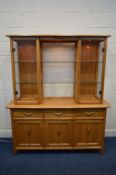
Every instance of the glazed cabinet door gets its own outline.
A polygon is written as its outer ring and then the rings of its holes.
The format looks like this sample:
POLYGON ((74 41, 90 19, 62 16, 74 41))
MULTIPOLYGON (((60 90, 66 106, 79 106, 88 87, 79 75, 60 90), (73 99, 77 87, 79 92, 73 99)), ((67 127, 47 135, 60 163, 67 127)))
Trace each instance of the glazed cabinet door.
POLYGON ((45 121, 45 143, 46 141, 45 146, 47 148, 71 148, 72 146, 72 121, 70 120, 55 120, 50 119, 45 121))
POLYGON ((24 119, 26 120, 15 120, 14 123, 14 139, 15 147, 18 148, 29 149, 27 148, 31 149, 35 149, 39 148, 39 149, 43 147, 43 121, 41 120, 30 120, 24 119))
POLYGON ((81 37, 83 38, 79 39, 78 43, 76 46, 77 51, 76 56, 75 75, 75 98, 77 102, 77 103, 86 104, 98 104, 103 102, 103 96, 105 69, 106 54, 107 40, 101 37, 102 38, 94 37, 81 37))
POLYGON ((14 37, 14 38, 10 40, 11 46, 11 50, 12 70, 14 98, 15 105, 16 104, 36 104, 41 103, 41 97, 42 93, 41 84, 41 77, 40 52, 40 42, 38 38, 36 37, 24 37, 18 38, 20 37, 14 37))
POLYGON ((103 140, 103 120, 98 119, 97 121, 97 119, 89 120, 84 119, 80 119, 75 121, 74 132, 75 147, 97 147, 95 148, 102 146, 103 140))

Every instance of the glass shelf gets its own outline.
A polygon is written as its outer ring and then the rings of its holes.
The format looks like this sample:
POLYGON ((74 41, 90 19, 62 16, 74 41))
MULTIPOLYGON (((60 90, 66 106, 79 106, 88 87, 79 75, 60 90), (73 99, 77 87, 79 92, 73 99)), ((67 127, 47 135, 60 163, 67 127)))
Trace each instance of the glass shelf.
POLYGON ((37 82, 16 82, 16 84, 37 84, 37 82))
POLYGON ((14 61, 14 63, 37 63, 37 61, 14 61))
MULTIPOLYGON (((103 61, 82 61, 79 63, 103 63, 103 61)), ((77 61, 77 63, 78 63, 78 62, 77 61)))
POLYGON ((43 82, 43 84, 74 84, 74 82, 43 82))
MULTIPOLYGON (((49 84, 47 83, 52 84, 66 84, 64 83, 69 84, 76 83, 74 82, 60 82, 56 81, 58 82, 16 82, 16 84, 35 84, 39 83, 44 84, 49 84)), ((103 82, 94 82, 86 81, 88 82, 82 81, 84 82, 78 82, 81 84, 101 84, 103 82)))
MULTIPOLYGON (((55 62, 55 61, 52 62, 50 61, 51 62, 47 61, 43 62, 45 61, 39 63, 103 63, 103 61, 87 61, 75 62, 71 61, 73 62, 69 61, 68 61, 62 62, 63 61, 59 62, 55 62)), ((37 61, 16 61, 13 63, 37 63, 37 61)))
POLYGON ((86 81, 88 82, 84 81, 80 82, 82 81, 78 82, 84 84, 84 83, 91 84, 99 84, 103 82, 98 82, 86 81))

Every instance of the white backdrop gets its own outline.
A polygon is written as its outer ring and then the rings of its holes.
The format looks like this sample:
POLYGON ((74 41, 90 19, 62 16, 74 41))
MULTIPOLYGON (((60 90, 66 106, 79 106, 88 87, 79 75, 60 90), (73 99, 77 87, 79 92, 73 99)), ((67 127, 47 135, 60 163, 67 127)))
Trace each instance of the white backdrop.
POLYGON ((112 136, 114 135, 116 136, 116 102, 116 1, 114 0, 9 0, 0 0, 0 137, 7 137, 11 136, 11 129, 10 116, 9 112, 6 108, 7 104, 12 98, 12 83, 11 74, 10 55, 9 42, 8 38, 6 38, 5 34, 110 34, 113 36, 109 40, 108 45, 107 58, 105 90, 105 97, 110 103, 112 107, 108 111, 107 116, 106 135, 112 136))

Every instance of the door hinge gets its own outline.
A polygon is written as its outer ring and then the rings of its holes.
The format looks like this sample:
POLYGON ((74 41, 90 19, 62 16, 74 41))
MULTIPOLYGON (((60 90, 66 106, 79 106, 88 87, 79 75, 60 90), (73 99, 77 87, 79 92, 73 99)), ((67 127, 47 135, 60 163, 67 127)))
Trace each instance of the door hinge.
POLYGON ((102 52, 105 52, 105 48, 102 48, 102 52))
POLYGON ((102 93, 101 89, 99 92, 100 96, 102 93))
POLYGON ((15 95, 18 95, 18 91, 15 91, 15 95))
POLYGON ((12 51, 15 52, 15 48, 12 48, 12 51))

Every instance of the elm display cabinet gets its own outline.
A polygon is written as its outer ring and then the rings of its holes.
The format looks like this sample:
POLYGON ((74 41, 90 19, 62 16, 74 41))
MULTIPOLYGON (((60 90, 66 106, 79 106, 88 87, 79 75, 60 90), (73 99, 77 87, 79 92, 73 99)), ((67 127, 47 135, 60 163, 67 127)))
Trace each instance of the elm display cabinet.
POLYGON ((107 39, 109 36, 84 35, 70 36, 38 35, 29 36, 13 35, 9 35, 11 52, 12 72, 13 87, 14 99, 8 106, 11 112, 12 124, 12 131, 14 143, 14 151, 21 150, 57 149, 99 149, 102 153, 104 149, 104 138, 106 114, 107 109, 110 105, 103 99, 104 89, 105 68, 106 60, 107 39))

